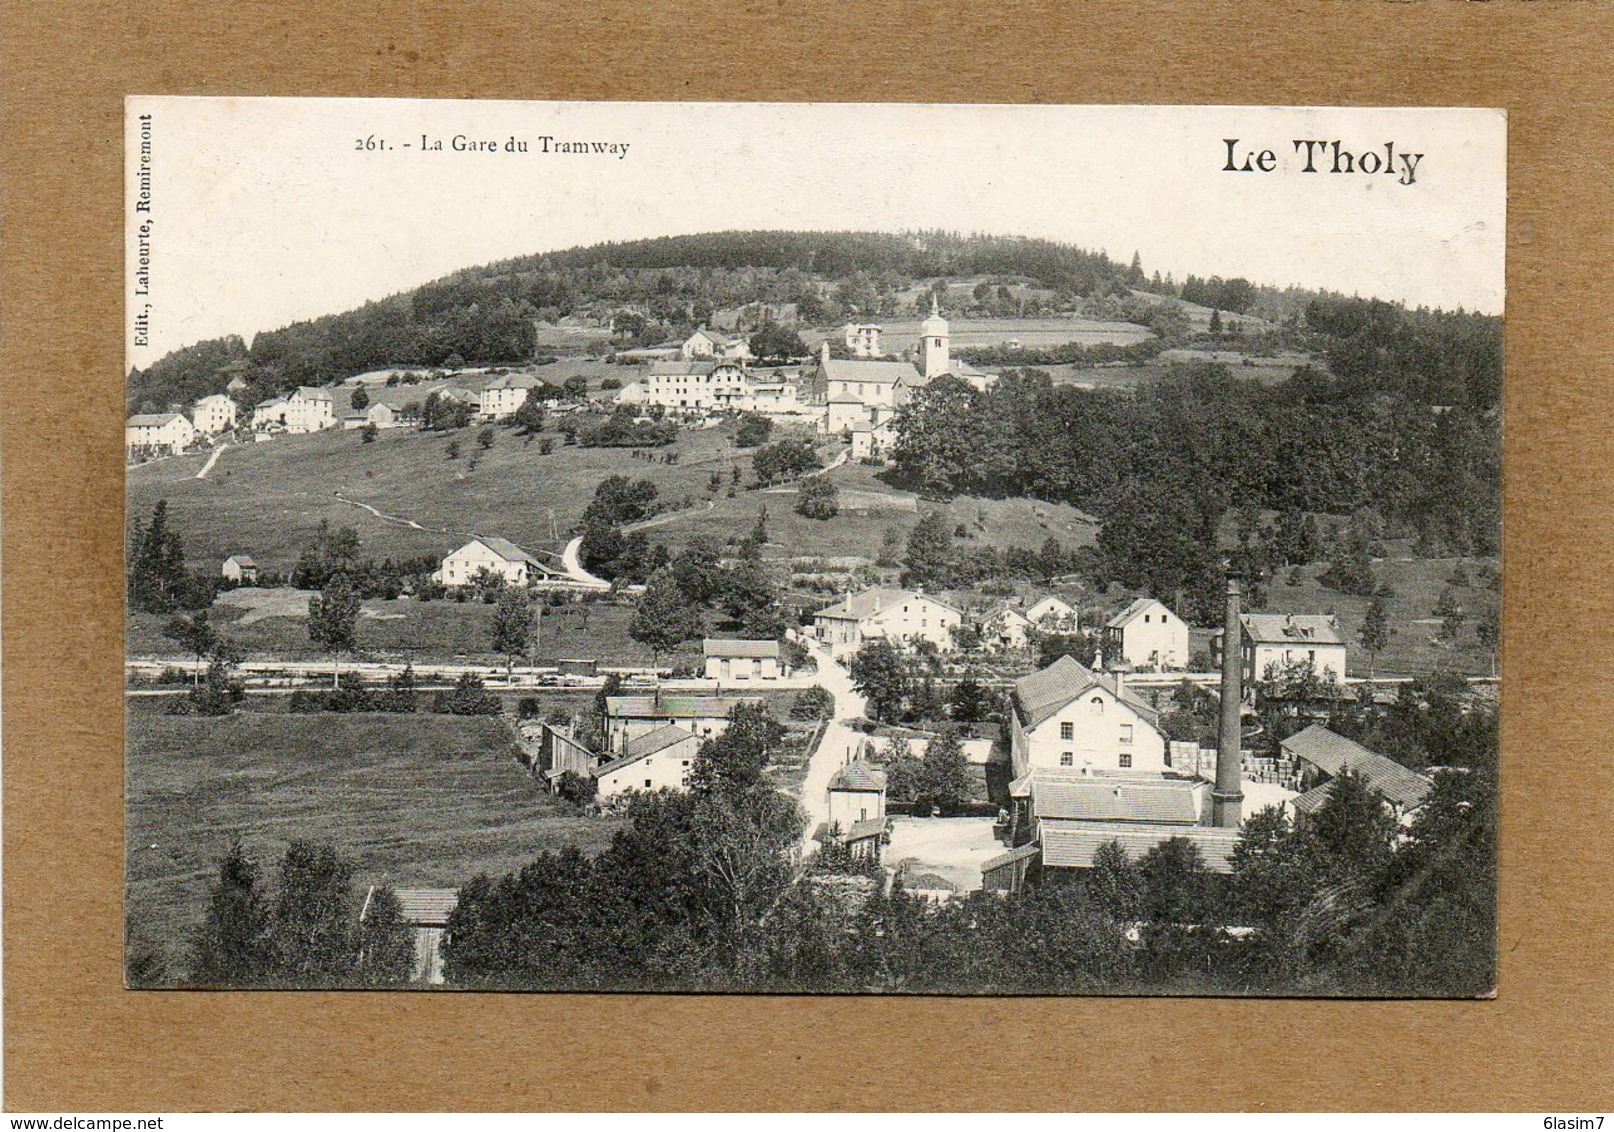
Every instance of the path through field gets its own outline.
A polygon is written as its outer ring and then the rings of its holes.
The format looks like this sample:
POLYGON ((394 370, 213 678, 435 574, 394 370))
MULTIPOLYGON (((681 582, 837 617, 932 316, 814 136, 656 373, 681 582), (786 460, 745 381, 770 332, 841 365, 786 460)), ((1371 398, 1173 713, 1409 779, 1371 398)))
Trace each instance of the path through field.
POLYGON ((222 444, 213 449, 209 458, 203 466, 196 474, 195 478, 200 479, 205 478, 217 462, 223 451, 226 446, 222 444))
POLYGON ((568 577, 582 584, 601 589, 609 589, 610 583, 593 575, 585 569, 581 563, 579 555, 582 537, 578 536, 572 539, 565 548, 562 555, 562 567, 568 577))

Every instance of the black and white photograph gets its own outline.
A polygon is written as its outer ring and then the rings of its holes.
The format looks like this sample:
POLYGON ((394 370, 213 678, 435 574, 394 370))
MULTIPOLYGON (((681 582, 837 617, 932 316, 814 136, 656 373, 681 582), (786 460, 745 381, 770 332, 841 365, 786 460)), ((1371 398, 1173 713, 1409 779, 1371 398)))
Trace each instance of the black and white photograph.
POLYGON ((1491 109, 509 101, 133 96, 125 101, 126 245, 125 986, 140 989, 1487 998, 1495 993, 1501 624, 1505 113, 1491 109))

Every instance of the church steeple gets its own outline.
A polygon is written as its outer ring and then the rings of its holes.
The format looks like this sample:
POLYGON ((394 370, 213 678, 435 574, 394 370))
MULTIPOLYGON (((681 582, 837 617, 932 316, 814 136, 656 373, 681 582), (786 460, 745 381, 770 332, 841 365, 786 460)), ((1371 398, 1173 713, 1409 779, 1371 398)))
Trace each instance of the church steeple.
POLYGON ((925 379, 929 381, 951 371, 950 356, 950 334, 948 322, 940 314, 938 296, 932 292, 932 313, 921 325, 921 336, 919 344, 919 367, 925 379))

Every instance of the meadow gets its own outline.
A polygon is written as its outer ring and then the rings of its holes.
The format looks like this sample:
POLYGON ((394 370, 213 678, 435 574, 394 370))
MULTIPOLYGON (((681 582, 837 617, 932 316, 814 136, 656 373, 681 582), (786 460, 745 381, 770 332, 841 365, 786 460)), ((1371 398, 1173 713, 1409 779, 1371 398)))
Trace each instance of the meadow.
POLYGON ((126 914, 131 946, 156 948, 175 971, 183 964, 189 934, 204 914, 218 858, 237 837, 260 868, 270 873, 291 840, 301 838, 331 843, 355 863, 357 888, 384 881, 399 886, 456 887, 480 872, 504 873, 570 843, 591 854, 604 848, 620 823, 613 818, 587 816, 549 795, 518 762, 518 748, 507 725, 499 719, 419 715, 294 716, 242 713, 217 719, 129 713, 126 762, 126 914))

